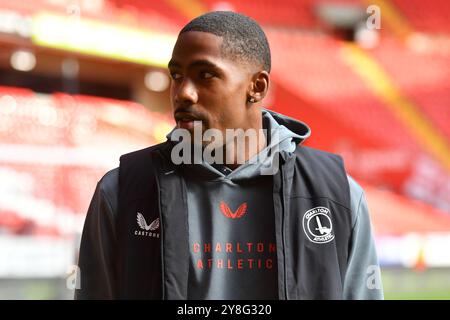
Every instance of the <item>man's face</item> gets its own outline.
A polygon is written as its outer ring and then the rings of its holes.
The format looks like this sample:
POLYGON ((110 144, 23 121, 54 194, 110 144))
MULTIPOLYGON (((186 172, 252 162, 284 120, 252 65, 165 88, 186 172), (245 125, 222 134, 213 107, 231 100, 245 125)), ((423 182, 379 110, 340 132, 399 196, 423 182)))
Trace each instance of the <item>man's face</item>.
POLYGON ((173 51, 172 58, 169 64, 169 70, 172 78, 171 89, 171 100, 173 107, 174 115, 178 128, 183 128, 193 132, 194 121, 202 121, 203 130, 210 129, 217 129, 225 133, 225 128, 234 129, 239 128, 246 129, 247 109, 246 103, 247 99, 247 90, 250 86, 252 74, 250 68, 247 64, 223 56, 221 50, 222 38, 206 32, 189 31, 181 34, 178 38, 173 51))

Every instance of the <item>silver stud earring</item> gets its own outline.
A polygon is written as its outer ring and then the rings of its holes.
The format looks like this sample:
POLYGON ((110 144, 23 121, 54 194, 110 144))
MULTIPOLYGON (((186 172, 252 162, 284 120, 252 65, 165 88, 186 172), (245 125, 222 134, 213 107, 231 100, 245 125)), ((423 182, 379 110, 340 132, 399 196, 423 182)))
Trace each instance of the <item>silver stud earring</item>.
POLYGON ((247 100, 251 103, 255 103, 255 101, 256 101, 254 97, 251 97, 247 100))

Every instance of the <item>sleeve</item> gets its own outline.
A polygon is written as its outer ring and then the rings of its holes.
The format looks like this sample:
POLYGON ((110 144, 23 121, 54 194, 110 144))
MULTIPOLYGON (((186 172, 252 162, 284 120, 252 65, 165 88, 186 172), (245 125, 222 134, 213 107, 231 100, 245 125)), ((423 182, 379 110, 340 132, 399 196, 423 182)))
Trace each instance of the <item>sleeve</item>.
POLYGON ((78 262, 80 283, 75 291, 75 300, 94 299, 112 299, 116 298, 116 286, 115 253, 114 249, 117 243, 115 225, 115 221, 117 209, 118 173, 113 170, 106 174, 98 183, 87 213, 81 239, 79 258, 78 262))
POLYGON ((349 256, 347 269, 344 281, 344 299, 358 299, 363 300, 376 299, 380 300, 384 299, 381 275, 368 209, 364 193, 361 187, 349 176, 349 182, 351 194, 352 210, 352 220, 353 224, 349 256))

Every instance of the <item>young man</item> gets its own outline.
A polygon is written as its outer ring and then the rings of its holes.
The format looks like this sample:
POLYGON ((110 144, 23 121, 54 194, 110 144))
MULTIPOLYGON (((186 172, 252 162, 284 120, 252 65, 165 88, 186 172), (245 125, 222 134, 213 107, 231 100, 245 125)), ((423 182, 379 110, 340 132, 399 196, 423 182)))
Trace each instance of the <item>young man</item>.
POLYGON ((81 287, 76 293, 77 299, 125 299, 129 298, 158 299, 382 299, 381 281, 368 212, 362 188, 346 174, 341 158, 335 155, 301 146, 302 141, 310 135, 309 127, 299 121, 262 109, 262 102, 268 91, 271 65, 270 50, 265 34, 257 23, 250 18, 231 12, 211 12, 194 19, 180 31, 169 65, 172 80, 171 95, 176 125, 165 143, 122 156, 120 167, 107 173, 98 184, 87 215, 82 237, 79 260, 81 287), (252 140, 246 136, 241 144, 235 143, 241 136, 227 136, 231 129, 257 133, 252 140), (192 157, 199 150, 203 157, 192 157))

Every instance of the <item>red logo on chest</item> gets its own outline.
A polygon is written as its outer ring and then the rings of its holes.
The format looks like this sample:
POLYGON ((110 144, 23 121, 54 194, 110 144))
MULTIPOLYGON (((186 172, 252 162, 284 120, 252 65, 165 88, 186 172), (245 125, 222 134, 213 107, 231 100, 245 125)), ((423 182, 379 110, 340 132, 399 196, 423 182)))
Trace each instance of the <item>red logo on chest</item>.
POLYGON ((232 212, 228 205, 223 201, 221 201, 220 204, 220 209, 222 213, 223 213, 225 217, 233 219, 238 219, 242 217, 246 214, 247 210, 247 203, 245 202, 241 204, 235 212, 232 212))

